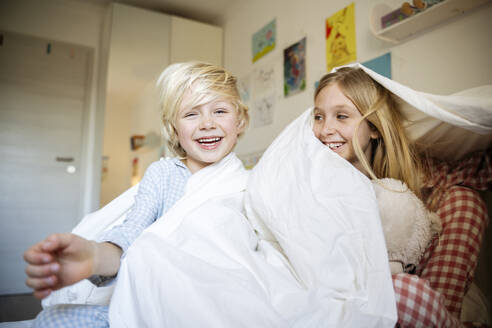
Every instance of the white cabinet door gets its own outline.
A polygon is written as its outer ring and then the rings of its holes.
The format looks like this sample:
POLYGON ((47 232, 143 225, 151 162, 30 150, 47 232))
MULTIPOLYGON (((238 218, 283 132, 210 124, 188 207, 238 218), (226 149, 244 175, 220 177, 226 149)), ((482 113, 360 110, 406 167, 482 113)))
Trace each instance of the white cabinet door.
POLYGON ((21 256, 27 247, 44 238, 50 233, 70 231, 77 222, 81 204, 81 152, 83 120, 87 97, 87 86, 91 68, 91 49, 39 39, 18 34, 0 32, 2 36, 0 50, 0 227, 1 234, 0 243, 0 294, 24 293, 30 291, 25 285, 24 261, 21 256))

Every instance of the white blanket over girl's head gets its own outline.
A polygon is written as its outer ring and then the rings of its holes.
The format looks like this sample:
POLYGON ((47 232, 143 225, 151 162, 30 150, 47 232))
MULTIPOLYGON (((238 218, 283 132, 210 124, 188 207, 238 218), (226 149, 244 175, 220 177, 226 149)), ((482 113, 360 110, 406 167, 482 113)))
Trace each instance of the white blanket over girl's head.
POLYGON ((488 149, 492 143, 492 85, 486 85, 466 90, 450 95, 435 95, 414 90, 379 74, 358 63, 345 66, 361 68, 376 81, 395 95, 402 111, 406 118, 405 127, 412 140, 416 141, 422 150, 427 152, 434 157, 446 160, 457 160, 474 151, 488 149))
POLYGON ((333 153, 316 139, 311 130, 311 113, 307 111, 284 131, 269 148, 258 165, 251 173, 246 197, 249 218, 261 232, 259 239, 244 212, 245 193, 247 174, 234 154, 196 173, 190 178, 185 195, 167 214, 142 233, 128 250, 121 266, 110 307, 110 323, 113 327, 391 327, 396 323, 396 308, 386 251, 375 198, 370 182, 347 162, 333 153), (280 243, 284 254, 264 237, 268 233, 280 243))

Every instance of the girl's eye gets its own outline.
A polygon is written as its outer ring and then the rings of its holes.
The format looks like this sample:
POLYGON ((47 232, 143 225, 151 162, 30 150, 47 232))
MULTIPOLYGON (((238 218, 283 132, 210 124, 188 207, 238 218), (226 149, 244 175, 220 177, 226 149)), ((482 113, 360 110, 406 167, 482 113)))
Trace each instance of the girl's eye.
POLYGON ((348 117, 348 116, 344 114, 337 114, 337 119, 341 119, 341 120, 349 118, 348 117))
POLYGON ((314 120, 319 121, 323 119, 321 115, 314 115, 314 120))

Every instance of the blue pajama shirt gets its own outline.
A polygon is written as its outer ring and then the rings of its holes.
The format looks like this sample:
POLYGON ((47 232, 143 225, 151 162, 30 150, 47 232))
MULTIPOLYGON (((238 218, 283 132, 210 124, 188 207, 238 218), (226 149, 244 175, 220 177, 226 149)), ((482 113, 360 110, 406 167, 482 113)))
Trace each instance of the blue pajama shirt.
MULTIPOLYGON (((184 194, 187 181, 191 175, 191 171, 177 158, 167 158, 153 163, 148 167, 143 178, 140 183, 137 195, 135 197, 135 204, 128 214, 126 220, 121 224, 104 233, 98 240, 102 242, 106 241, 118 245, 123 251, 123 257, 128 248, 141 232, 168 211, 184 194)), ((108 306, 90 305, 76 305, 67 304, 51 306, 45 309, 36 317, 33 327, 109 327, 108 306)), ((104 283, 109 279, 103 277, 91 277, 91 281, 97 285, 104 283)))

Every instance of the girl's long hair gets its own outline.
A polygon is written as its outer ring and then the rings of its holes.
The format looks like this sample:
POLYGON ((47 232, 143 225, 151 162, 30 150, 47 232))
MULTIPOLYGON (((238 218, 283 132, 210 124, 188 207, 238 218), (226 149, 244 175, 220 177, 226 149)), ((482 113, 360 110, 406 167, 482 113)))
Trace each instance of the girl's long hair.
MULTIPOLYGON (((422 198, 421 189, 423 185, 423 172, 422 162, 406 133, 403 124, 404 118, 393 95, 385 88, 375 81, 360 68, 343 67, 332 73, 325 75, 321 80, 315 92, 314 99, 323 88, 332 84, 337 84, 344 94, 356 107, 364 118, 368 121, 371 128, 376 129, 379 133, 378 139, 372 139, 372 158, 366 158, 360 146, 357 138, 353 138, 354 151, 358 159, 370 177, 374 179, 391 178, 403 181, 418 197, 422 198)), ((358 135, 360 123, 356 127, 354 135, 358 135)))

